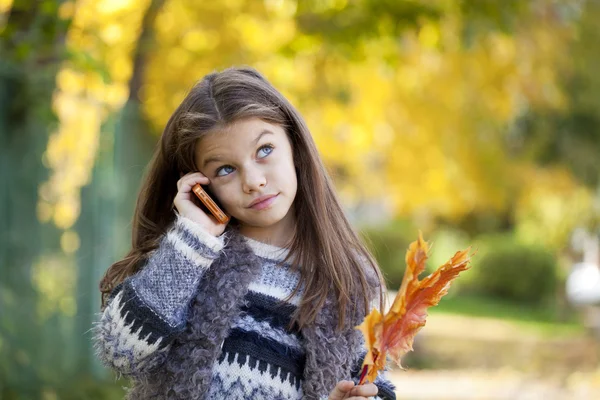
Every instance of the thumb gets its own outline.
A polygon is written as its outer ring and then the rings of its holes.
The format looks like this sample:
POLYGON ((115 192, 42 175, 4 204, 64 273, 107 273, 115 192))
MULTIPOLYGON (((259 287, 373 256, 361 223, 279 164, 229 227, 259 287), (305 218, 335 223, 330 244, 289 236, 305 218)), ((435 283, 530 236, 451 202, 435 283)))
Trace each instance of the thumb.
POLYGON ((329 396, 329 400, 340 400, 344 399, 347 393, 355 386, 354 382, 345 380, 338 382, 336 386, 330 394, 329 396))

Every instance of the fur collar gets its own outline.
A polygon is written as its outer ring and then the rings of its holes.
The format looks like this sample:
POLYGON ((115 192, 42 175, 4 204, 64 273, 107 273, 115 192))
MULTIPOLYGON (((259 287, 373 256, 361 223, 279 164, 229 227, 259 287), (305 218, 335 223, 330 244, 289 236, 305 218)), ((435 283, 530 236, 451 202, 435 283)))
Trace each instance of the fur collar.
MULTIPOLYGON (((334 299, 328 298, 324 306, 318 315, 314 323, 302 330, 306 355, 306 360, 303 386, 304 398, 312 400, 328 396, 339 380, 352 380, 351 369, 358 361, 358 357, 362 344, 362 334, 354 328, 363 319, 356 313, 348 316, 345 326, 340 331, 336 331, 338 319, 338 314, 334 299)), ((359 302, 354 302, 355 310, 361 310, 359 302)))

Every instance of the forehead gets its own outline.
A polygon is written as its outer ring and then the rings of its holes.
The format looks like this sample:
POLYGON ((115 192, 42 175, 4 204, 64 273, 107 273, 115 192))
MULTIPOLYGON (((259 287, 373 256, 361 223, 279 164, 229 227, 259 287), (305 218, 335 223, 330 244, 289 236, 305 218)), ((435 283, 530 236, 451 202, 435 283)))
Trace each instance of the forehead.
POLYGON ((229 156, 246 151, 254 147, 257 143, 257 139, 262 138, 274 141, 287 140, 287 135, 283 127, 279 125, 269 123, 257 118, 251 118, 242 120, 229 124, 222 128, 208 133, 198 140, 195 150, 195 157, 197 165, 201 167, 207 158, 211 158, 229 156))
POLYGON ((201 157, 208 153, 215 151, 224 151, 244 148, 255 144, 256 139, 262 135, 269 138, 282 138, 287 136, 284 129, 278 125, 266 122, 257 118, 252 118, 235 122, 215 131, 209 133, 203 136, 198 142, 196 146, 196 154, 201 157))

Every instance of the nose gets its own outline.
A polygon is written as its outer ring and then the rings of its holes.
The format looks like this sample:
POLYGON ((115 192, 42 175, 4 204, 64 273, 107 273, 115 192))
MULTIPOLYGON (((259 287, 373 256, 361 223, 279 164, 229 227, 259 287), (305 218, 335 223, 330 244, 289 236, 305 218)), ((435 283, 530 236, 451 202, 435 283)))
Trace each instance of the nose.
POLYGON ((265 187, 267 182, 265 174, 258 168, 246 168, 243 174, 242 187, 244 192, 249 194, 260 190, 265 187))

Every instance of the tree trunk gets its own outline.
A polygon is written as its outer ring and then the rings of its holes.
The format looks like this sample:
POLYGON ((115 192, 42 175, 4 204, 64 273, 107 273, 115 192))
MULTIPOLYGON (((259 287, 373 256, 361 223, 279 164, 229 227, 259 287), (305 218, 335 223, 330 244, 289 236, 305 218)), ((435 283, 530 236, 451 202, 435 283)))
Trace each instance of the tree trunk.
MULTIPOLYGON (((119 113, 109 118, 102 128, 100 149, 94 169, 91 185, 82 189, 82 212, 76 226, 82 240, 78 255, 79 268, 82 272, 79 277, 78 286, 80 305, 78 331, 84 332, 88 330, 100 309, 100 294, 98 286, 101 278, 108 267, 123 256, 131 247, 131 222, 138 190, 145 167, 152 154, 157 139, 151 133, 151 129, 141 112, 139 94, 144 78, 148 55, 153 46, 155 20, 165 2, 164 0, 153 0, 144 14, 139 38, 133 56, 133 71, 129 83, 129 95, 127 103, 119 113)), ((104 375, 105 371, 94 356, 88 343, 81 351, 87 355, 86 362, 98 377, 104 375)))
POLYGON ((3 333, 3 345, 0 351, 0 365, 11 367, 0 372, 0 398, 16 393, 39 398, 41 388, 42 374, 40 366, 42 354, 41 326, 42 322, 36 312, 39 298, 36 288, 32 284, 32 270, 34 265, 46 251, 58 248, 56 230, 53 226, 40 224, 37 217, 38 187, 47 177, 47 171, 42 162, 42 157, 50 134, 56 122, 51 106, 52 96, 55 86, 55 78, 64 54, 64 39, 71 20, 59 19, 58 12, 60 1, 51 6, 35 0, 15 0, 8 15, 6 26, 0 35, 0 214, 1 218, 0 247, 0 329, 3 333))

